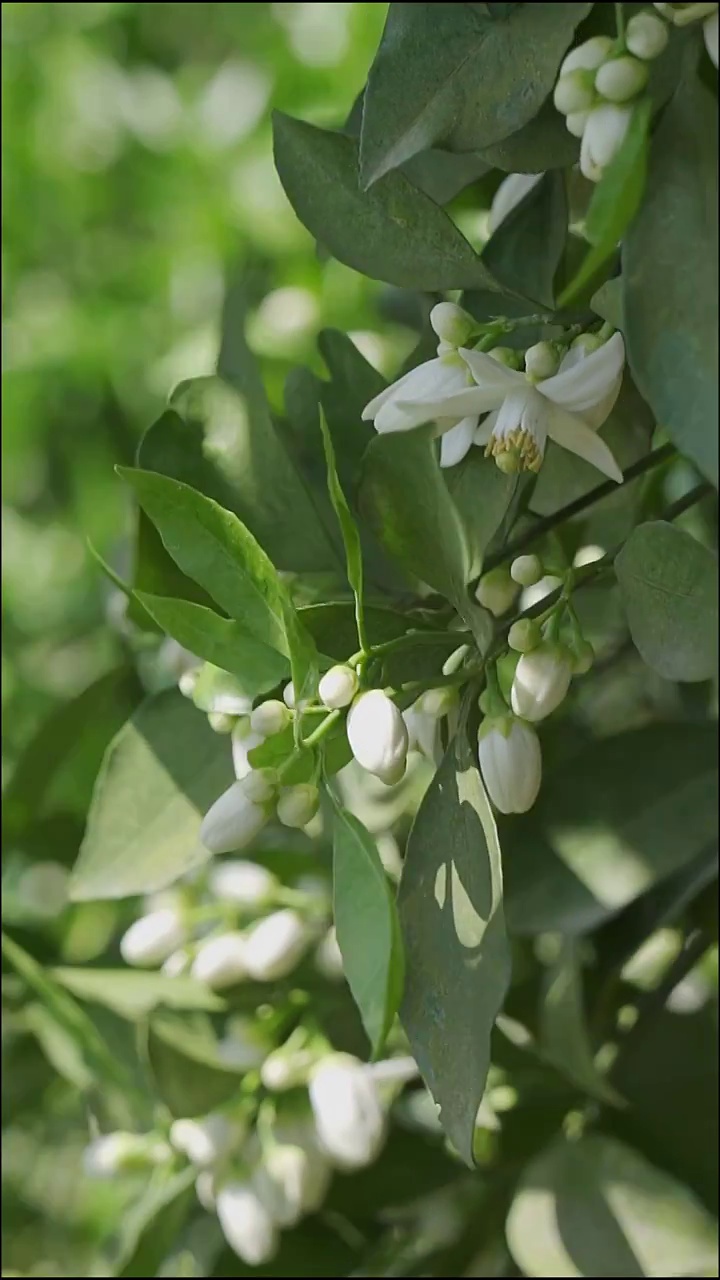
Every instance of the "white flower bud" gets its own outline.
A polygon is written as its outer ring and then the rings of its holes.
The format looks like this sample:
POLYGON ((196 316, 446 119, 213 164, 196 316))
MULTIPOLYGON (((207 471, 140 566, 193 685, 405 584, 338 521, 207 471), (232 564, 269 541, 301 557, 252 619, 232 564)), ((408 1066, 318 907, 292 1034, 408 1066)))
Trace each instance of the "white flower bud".
POLYGON ((386 1121, 377 1086, 371 1075, 359 1060, 349 1055, 337 1054, 324 1059, 314 1070, 310 1079, 309 1092, 319 1143, 332 1162, 340 1169, 357 1169, 370 1164, 376 1159, 384 1143, 386 1131, 386 1121))
POLYGON ((245 960, 248 974, 258 981, 274 981, 292 972, 307 948, 310 938, 306 924, 294 910, 286 909, 271 914, 253 926, 247 935, 245 945, 245 960))
POLYGON ((200 667, 201 661, 196 655, 182 646, 172 638, 168 637, 161 644, 157 655, 159 663, 171 675, 178 679, 184 674, 200 667))
POLYGON ((146 915, 135 921, 124 934, 120 942, 120 952, 126 963, 135 966, 158 966, 183 944, 186 938, 186 932, 180 913, 172 908, 165 908, 146 915))
POLYGON ((327 709, 341 709, 351 704, 358 687, 358 680, 356 672, 348 666, 340 664, 333 667, 323 675, 319 682, 318 691, 320 700, 327 709))
POLYGON ((291 828, 303 828, 310 822, 317 812, 319 805, 319 792, 317 787, 311 784, 298 784, 293 786, 282 789, 277 804, 277 818, 284 825, 291 828))
POLYGON ((522 654, 530 651, 537 647, 541 640, 541 632, 538 624, 532 619, 520 619, 510 626, 508 634, 508 644, 511 649, 522 654))
POLYGON ((526 611, 542 600, 551 595, 556 589, 562 585, 562 579, 552 575, 547 575, 541 579, 538 583, 531 587, 523 589, 520 601, 520 606, 523 611, 526 611))
POLYGON ((622 56, 606 62, 596 73, 595 85, 598 93, 608 101, 619 103, 624 103, 637 96, 646 85, 648 78, 648 68, 640 61, 630 56, 622 56))
POLYGON ((261 1068, 261 1081, 265 1088, 272 1092, 284 1092, 306 1084, 309 1071, 317 1056, 307 1049, 290 1050, 283 1046, 266 1057, 261 1068))
POLYGON ((528 348, 525 354, 525 370, 527 375, 534 380, 542 380, 553 376, 557 371, 559 363, 558 353, 551 343, 543 341, 528 348))
POLYGON ((173 978, 185 975, 189 970, 191 966, 191 957, 189 952, 185 949, 181 949, 172 953, 164 962, 161 967, 161 971, 165 976, 173 978))
POLYGON ((291 680, 285 687, 283 694, 283 699, 287 707, 291 710, 295 709, 296 703, 294 684, 291 680))
POLYGON ((248 797, 241 781, 237 781, 219 797, 203 819, 199 834, 200 842, 213 854, 231 853, 246 847, 254 840, 267 823, 268 815, 265 808, 248 797))
POLYGON ((268 1207, 276 1223, 283 1228, 292 1227, 305 1215, 318 1209, 322 1203, 329 1187, 331 1172, 328 1163, 318 1151, 295 1144, 283 1143, 270 1146, 256 1171, 253 1182, 262 1200, 268 1207))
POLYGON ((244 1127, 220 1113, 212 1113, 198 1120, 179 1119, 172 1124, 169 1135, 171 1144, 175 1150, 185 1155, 190 1162, 200 1167, 206 1167, 214 1164, 227 1154, 241 1142, 245 1132, 244 1127))
POLYGON ((591 668, 593 664, 595 655, 592 644, 584 640, 577 648, 573 655, 572 664, 572 670, 574 675, 582 675, 587 673, 591 668))
POLYGON ((560 646, 549 643, 543 643, 522 656, 517 666, 511 692, 511 703, 513 712, 522 719, 535 723, 544 719, 558 707, 567 694, 572 675, 572 666, 569 653, 560 646))
POLYGON ((704 18, 713 13, 717 10, 717 3, 655 3, 654 7, 670 22, 674 25, 681 27, 704 18))
POLYGON ((228 715, 235 718, 248 716, 252 706, 252 699, 242 694, 226 690, 215 691, 210 700, 211 705, 206 709, 211 713, 228 715))
POLYGON ((632 115, 632 108, 609 103, 605 103, 593 109, 590 113, 582 139, 580 162, 581 173, 592 182, 599 181, 605 168, 611 161, 623 143, 632 115))
POLYGON ((101 1180, 110 1179, 119 1173, 142 1170, 165 1163, 172 1155, 170 1148, 163 1140, 147 1135, 118 1131, 95 1138, 83 1151, 83 1165, 86 1176, 101 1180))
POLYGON ((224 1184, 217 1192, 215 1206, 222 1232, 228 1244, 240 1259, 249 1267, 258 1267, 272 1260, 277 1251, 279 1240, 277 1227, 268 1208, 252 1186, 246 1182, 235 1181, 224 1184))
POLYGON ((219 990, 233 986, 247 978, 248 970, 245 959, 246 947, 245 935, 238 932, 229 932, 210 939, 199 946, 191 971, 191 976, 214 990, 219 990))
POLYGON ((181 673, 178 679, 178 689, 183 696, 189 699, 193 697, 198 681, 200 672, 198 667, 181 673))
POLYGON ((450 302, 442 302, 435 305, 430 312, 430 324, 439 339, 455 348, 466 345, 475 328, 475 322, 471 316, 459 306, 450 302))
POLYGON ((283 731, 290 722, 291 717, 289 709, 285 703, 275 699, 270 699, 262 703, 252 711, 250 718, 250 725, 252 732, 264 738, 271 737, 283 731))
POLYGON ((202 1208, 209 1214, 214 1214, 216 1210, 215 1179, 214 1173, 209 1170, 200 1172, 195 1182, 195 1190, 197 1198, 202 1208))
MULTIPOLYGON (((509 347, 499 346, 492 349, 488 352, 489 357, 506 367, 516 370, 520 370, 522 363, 522 356, 520 352, 509 347)), ((543 175, 534 175, 540 177, 543 175)))
POLYGON ((594 94, 591 73, 583 69, 578 69, 562 74, 556 83, 553 95, 553 101, 556 108, 563 115, 589 110, 593 106, 594 94))
POLYGON ((219 900, 254 909, 264 906, 271 901, 278 887, 278 882, 275 876, 264 867, 246 860, 231 860, 213 865, 209 875, 209 887, 212 894, 219 900))
POLYGON ((430 690, 423 694, 414 704, 417 711, 435 720, 439 720, 450 713, 458 703, 458 689, 451 687, 442 687, 437 689, 430 690))
POLYGON ((644 11, 631 17, 627 24, 625 42, 630 53, 639 58, 646 60, 651 60, 659 56, 664 50, 667 45, 669 37, 668 27, 662 20, 648 11, 644 11))
POLYGON ((565 120, 566 128, 574 137, 581 138, 584 132, 589 116, 589 111, 580 111, 567 114, 565 120))
POLYGON ((227 734, 231 733, 237 721, 236 717, 223 712, 212 711, 208 713, 207 717, 210 728, 215 732, 219 734, 227 734))
POLYGON ((350 709, 347 720, 347 736, 353 754, 359 765, 388 785, 397 783, 405 772, 408 747, 408 733, 402 714, 382 690, 373 690, 362 694, 357 698, 350 709))
POLYGON ((475 594, 477 602, 488 610, 496 617, 500 617, 510 609, 517 595, 517 586, 512 580, 506 568, 500 567, 487 573, 480 580, 475 594))
POLYGON ((612 51, 614 42, 610 36, 595 36, 586 41, 581 45, 570 51, 561 64, 559 73, 560 77, 578 69, 595 70, 605 61, 612 51))
POLYGON ((315 954, 315 964, 318 971, 327 979, 331 981, 336 981, 344 978, 344 968, 342 956, 337 940, 335 927, 332 926, 320 943, 315 954))
POLYGON ((252 769, 243 778, 239 780, 239 784, 247 798, 255 803, 264 803, 272 798, 277 788, 277 771, 270 768, 263 768, 259 769, 252 769))
POLYGON ((541 751, 537 735, 531 726, 509 716, 502 719, 484 721, 479 733, 478 754, 480 770, 490 799, 500 812, 506 814, 528 812, 538 795, 541 781, 541 751))
POLYGON ((532 554, 520 556, 514 559, 510 567, 510 574, 513 580, 521 586, 526 587, 533 586, 540 581, 544 572, 542 563, 538 555, 532 554))
POLYGON ((249 752, 261 745, 265 740, 263 736, 252 731, 249 717, 243 717, 236 724, 232 733, 232 752, 234 772, 237 779, 241 781, 252 769, 248 758, 249 752))
POLYGON ((597 334, 587 333, 581 333, 570 343, 570 350, 574 351, 578 350, 582 353, 583 357, 591 354, 605 344, 604 341, 597 334))

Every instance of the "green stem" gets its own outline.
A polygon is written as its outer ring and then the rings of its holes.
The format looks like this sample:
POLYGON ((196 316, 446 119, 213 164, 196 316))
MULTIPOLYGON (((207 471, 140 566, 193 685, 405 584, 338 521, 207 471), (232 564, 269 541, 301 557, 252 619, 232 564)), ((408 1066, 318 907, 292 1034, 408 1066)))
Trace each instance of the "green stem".
POLYGON ((625 36, 625 24, 624 7, 623 3, 615 3, 616 25, 617 36, 619 40, 624 42, 625 36))
POLYGON ((365 626, 363 602, 359 593, 355 591, 355 613, 356 627, 361 655, 361 660, 370 652, 371 648, 366 631, 365 626))
POLYGON ((409 646, 426 644, 435 645, 445 641, 454 643, 457 636, 457 647, 472 639, 472 633, 468 631, 441 631, 410 631, 399 637, 370 647, 365 654, 359 652, 354 654, 347 660, 347 664, 351 666, 366 659, 385 656, 409 646))
POLYGON ((464 668, 458 672, 447 675, 437 675, 427 680, 412 682, 402 685, 397 692, 405 696, 411 695, 413 701, 423 693, 438 688, 458 686, 472 681, 483 675, 485 668, 485 661, 464 668))
POLYGON ((302 748, 309 748, 315 746, 329 731, 337 722, 340 719, 342 712, 336 709, 332 711, 314 731, 305 739, 301 743, 302 748))

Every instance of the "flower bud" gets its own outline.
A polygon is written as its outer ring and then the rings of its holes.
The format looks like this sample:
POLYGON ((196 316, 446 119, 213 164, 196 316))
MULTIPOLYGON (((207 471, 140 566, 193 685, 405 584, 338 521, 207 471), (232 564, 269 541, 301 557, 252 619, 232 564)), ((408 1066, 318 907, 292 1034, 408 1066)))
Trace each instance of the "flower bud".
POLYGON ((459 306, 451 302, 442 302, 435 305, 430 312, 430 324, 439 339, 457 348, 465 345, 476 328, 476 324, 472 317, 459 306))
POLYGON ((271 737, 283 731, 290 722, 291 717, 289 709, 285 703, 275 699, 269 699, 262 703, 252 711, 250 718, 250 727, 252 732, 264 738, 271 737))
POLYGON ((198 681, 200 672, 200 668, 195 668, 182 672, 178 679, 178 689, 183 696, 189 699, 193 697, 198 681))
POLYGON ((384 1143, 386 1131, 385 1117, 377 1086, 371 1075, 359 1060, 349 1055, 338 1054, 329 1056, 318 1064, 310 1078, 309 1091, 319 1143, 333 1163, 340 1169, 357 1169, 372 1163, 378 1155, 384 1143))
POLYGON ((283 1046, 269 1054, 262 1065, 260 1074, 263 1086, 270 1091, 280 1093, 306 1085, 309 1070, 316 1060, 316 1055, 307 1049, 292 1050, 283 1046))
POLYGON ((231 860, 213 865, 209 875, 209 887, 211 892, 217 899, 251 909, 262 907, 271 901, 278 887, 278 882, 275 876, 264 867, 250 861, 242 860, 231 860))
POLYGON ((248 758, 249 752, 264 743, 264 737, 252 731, 249 717, 245 716, 236 722, 232 735, 232 749, 233 765, 236 778, 241 781, 252 769, 248 758))
POLYGON ((164 908, 144 916, 134 922, 125 933, 120 942, 120 953, 128 965, 153 967, 159 965, 183 944, 187 935, 180 913, 173 908, 164 908))
POLYGON ((655 8, 670 22, 674 25, 681 27, 693 22, 703 19, 717 10, 717 3, 655 3, 655 8))
POLYGON ((232 986, 248 978, 248 969, 245 958, 246 950, 246 938, 242 933, 236 931, 226 933, 210 939, 200 945, 192 965, 191 976, 214 990, 220 990, 232 986))
POLYGON ((344 978, 344 965, 337 939, 335 927, 331 926, 317 948, 315 955, 315 966, 322 976, 331 981, 336 981, 344 978))
POLYGON ((225 791, 205 815, 199 833, 200 842, 213 854, 230 853, 246 847, 253 841, 266 824, 268 816, 265 808, 248 797, 240 780, 225 791))
POLYGON ((329 1164, 316 1149, 288 1143, 271 1145, 265 1153, 253 1179, 253 1183, 264 1204, 268 1206, 274 1220, 281 1228, 293 1227, 305 1214, 318 1210, 329 1187, 331 1175, 329 1164))
POLYGON ((185 949, 181 949, 172 953, 164 962, 161 967, 161 973, 166 976, 173 978, 183 976, 188 973, 191 966, 191 957, 189 952, 185 949))
POLYGON ((570 349, 574 351, 578 350, 585 356, 589 355, 604 345, 603 339, 596 334, 588 333, 581 333, 570 343, 570 349))
POLYGON ((503 565, 483 575, 480 580, 475 594, 477 602, 488 610, 496 617, 500 617, 510 609, 517 594, 517 586, 512 580, 508 571, 503 565))
POLYGON ((620 106, 610 103, 605 103, 594 108, 590 113, 582 139, 580 162, 581 173, 592 182, 599 181, 605 168, 611 161, 623 143, 632 115, 632 108, 625 106, 620 106))
POLYGON ((577 112, 572 112, 566 115, 565 122, 566 128, 574 137, 581 138, 584 132, 589 116, 589 111, 581 111, 577 112))
POLYGON ((283 700, 286 706, 291 710, 295 709, 296 703, 294 684, 291 680, 285 687, 283 694, 283 700))
POLYGON ((521 610, 525 611, 549 596, 562 585, 562 579, 552 575, 545 575, 538 583, 531 587, 523 589, 520 601, 521 610))
POLYGON ((230 715, 226 713, 213 711, 208 713, 207 717, 210 728, 215 732, 219 734, 228 734, 232 732, 237 722, 237 717, 230 715))
POLYGON ((516 670, 511 693, 511 705, 515 715, 533 723, 543 720, 555 710, 565 698, 571 681, 572 667, 569 653, 563 647, 546 642, 522 655, 516 670))
POLYGON ((284 825, 291 828, 304 828, 311 820, 319 808, 319 792, 317 787, 311 784, 298 784, 282 789, 277 804, 277 818, 284 825))
POLYGON ((278 1250, 279 1238, 276 1224, 268 1208, 255 1189, 248 1182, 235 1181, 224 1184, 217 1192, 215 1206, 222 1232, 229 1246, 248 1267, 258 1267, 272 1260, 278 1250))
POLYGON ((498 346, 489 351, 488 356, 504 366, 518 371, 522 365, 522 356, 520 352, 509 347, 503 346, 498 346))
POLYGON ((245 1133, 244 1127, 220 1113, 212 1113, 198 1120, 184 1119, 175 1120, 170 1129, 170 1142, 175 1150, 185 1155, 190 1162, 200 1167, 205 1167, 213 1165, 240 1143, 245 1133))
POLYGON ((542 563, 538 555, 532 554, 518 557, 511 563, 510 574, 514 582, 524 587, 534 586, 542 577, 544 572, 542 563))
POLYGON ((596 36, 589 39, 579 46, 569 52, 561 64, 559 74, 561 78, 567 74, 578 69, 595 70, 605 61, 612 51, 614 42, 610 36, 596 36))
POLYGON ((553 95, 553 101, 556 108, 561 114, 566 115, 590 109, 594 100, 592 73, 582 69, 577 69, 568 73, 561 75, 556 84, 553 95))
POLYGON ((287 975, 295 968, 308 946, 310 939, 306 924, 294 910, 286 909, 271 914, 252 927, 245 938, 244 956, 248 974, 257 981, 274 981, 287 975))
POLYGON ((539 625, 532 619, 520 619, 510 626, 508 634, 508 643, 510 648, 521 654, 526 653, 534 649, 540 644, 542 636, 539 625))
POLYGON ((382 690, 372 690, 360 695, 351 706, 347 720, 347 736, 354 757, 362 767, 379 778, 386 785, 397 783, 402 777, 405 771, 408 746, 408 733, 402 714, 382 690))
POLYGON ((667 45, 669 37, 668 27, 660 18, 648 11, 643 11, 631 17, 627 23, 625 39, 626 46, 630 53, 639 58, 646 60, 651 60, 659 56, 664 50, 667 45))
POLYGON ((582 641, 577 647, 573 655, 572 664, 572 670, 574 675, 582 675, 587 673, 591 668, 593 664, 595 655, 593 647, 588 641, 582 641))
POLYGON ((418 712, 433 719, 438 720, 447 715, 457 706, 459 697, 458 690, 452 687, 442 687, 437 689, 430 690, 425 693, 416 701, 415 706, 418 712))
POLYGON ((119 1173, 144 1170, 165 1163, 172 1155, 168 1144, 154 1136, 118 1131, 95 1138, 83 1151, 83 1166, 87 1177, 103 1180, 112 1178, 119 1173))
POLYGON ((485 720, 480 729, 478 745, 479 766, 489 798, 500 812, 506 814, 528 812, 538 795, 541 781, 541 756, 539 740, 531 726, 508 716, 495 720, 485 720))
POLYGON ((554 375, 557 371, 559 363, 558 352, 550 342, 542 341, 528 348, 525 354, 525 371, 529 378, 536 381, 541 381, 554 375))
POLYGON ((630 56, 622 56, 609 61, 599 68, 596 74, 595 85, 598 93, 608 101, 619 103, 624 103, 637 96, 646 85, 648 78, 648 70, 644 63, 630 56))
POLYGON ((319 682, 318 691, 320 700, 327 709, 341 709, 351 704, 358 687, 358 680, 356 672, 348 666, 340 664, 333 667, 323 675, 319 682))
POLYGON ((263 768, 259 769, 251 769, 238 783, 246 797, 253 802, 261 804, 271 799, 277 788, 277 771, 270 768, 263 768))

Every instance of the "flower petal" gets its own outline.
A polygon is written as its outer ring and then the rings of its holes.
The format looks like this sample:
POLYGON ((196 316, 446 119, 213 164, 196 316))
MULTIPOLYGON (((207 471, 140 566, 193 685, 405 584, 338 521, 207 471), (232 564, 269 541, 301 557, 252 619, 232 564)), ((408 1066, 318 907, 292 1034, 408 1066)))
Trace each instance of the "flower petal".
POLYGON ((456 465, 465 457, 471 446, 478 420, 476 416, 470 416, 462 419, 442 434, 440 449, 440 468, 446 468, 456 465))
POLYGON ((457 418, 465 415, 451 411, 445 412, 428 412, 425 408, 426 401, 442 405, 446 398, 467 388, 467 372, 462 364, 436 359, 419 366, 395 385, 402 388, 400 395, 386 399, 375 416, 375 427, 378 432, 385 433, 412 429, 439 416, 457 418))
MULTIPOLYGON (((470 415, 477 416, 492 409, 497 409, 505 397, 505 391, 489 390, 483 387, 474 386, 441 399, 421 403, 411 400, 401 400, 396 407, 404 413, 411 421, 410 425, 414 426, 437 419, 448 418, 460 419, 470 415)), ((408 426, 392 428, 396 430, 410 429, 408 426)))
POLYGON ((487 414, 480 422, 474 434, 473 442, 475 445, 482 446, 486 445, 490 440, 497 422, 499 410, 496 410, 487 414))
POLYGON ((581 418, 558 407, 552 407, 548 416, 547 429, 549 437, 562 447, 582 458, 618 484, 622 482, 623 476, 608 446, 581 418))
POLYGON ((557 405, 574 413, 583 413, 598 404, 608 395, 617 379, 621 376, 625 361, 625 350, 622 335, 617 332, 600 348, 569 368, 538 384, 538 389, 542 395, 557 405))
POLYGON ((706 48, 709 55, 716 68, 718 68, 718 13, 717 11, 705 21, 703 31, 706 48))
POLYGON ((519 371, 510 369, 487 354, 469 349, 461 348, 458 353, 464 361, 478 386, 490 389, 494 388, 505 393, 516 387, 519 383, 526 383, 525 375, 519 371))

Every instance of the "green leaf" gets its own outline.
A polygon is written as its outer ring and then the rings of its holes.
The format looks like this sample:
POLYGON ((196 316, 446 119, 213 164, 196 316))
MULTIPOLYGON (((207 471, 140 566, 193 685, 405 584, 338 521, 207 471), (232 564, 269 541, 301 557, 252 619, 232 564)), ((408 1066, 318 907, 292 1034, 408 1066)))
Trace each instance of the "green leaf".
MULTIPOLYGON (((181 572, 166 550, 157 530, 142 509, 138 508, 135 514, 135 529, 132 580, 133 594, 128 607, 128 619, 142 630, 157 631, 157 625, 150 617, 137 598, 137 592, 143 591, 156 595, 187 600, 207 607, 212 605, 212 600, 202 588, 181 572)), ((150 438, 163 438, 166 433, 171 438, 175 431, 184 431, 182 420, 175 413, 169 412, 150 428, 140 446, 140 450, 144 451, 144 440, 150 438)), ((158 465, 155 469, 164 472, 164 465, 158 465)))
POLYGON ((218 1057, 214 1041, 210 1035, 188 1025, 187 1018, 182 1021, 165 1016, 154 1018, 149 1027, 147 1045, 148 1057, 158 1095, 174 1117, 190 1117, 201 1116, 225 1104, 238 1094, 243 1073, 225 1063, 218 1057))
POLYGON ((46 1005, 39 1002, 26 1005, 23 1011, 22 1028, 35 1037, 48 1063, 60 1077, 82 1093, 89 1091, 97 1081, 86 1061, 82 1046, 77 1037, 68 1030, 66 1025, 57 1019, 46 1005))
POLYGON ((106 969, 59 967, 49 971, 52 978, 79 1000, 106 1006, 121 1016, 133 1020, 142 1019, 159 1007, 193 1010, 220 1011, 225 1009, 225 1002, 203 984, 184 976, 170 978, 161 973, 106 969))
POLYGON ((320 129, 276 112, 274 116, 275 163, 282 184, 299 220, 341 262, 366 275, 405 288, 433 291, 467 287, 495 288, 495 284, 478 257, 447 215, 400 174, 394 174, 368 194, 360 191, 357 175, 357 145, 352 139, 320 129))
POLYGON ((548 98, 541 107, 537 115, 525 125, 500 142, 482 150, 481 155, 488 164, 507 173, 539 173, 554 169, 568 168, 577 160, 579 152, 579 141, 568 132, 563 118, 554 106, 552 99, 548 98))
POLYGON ((202 715, 174 689, 147 700, 109 746, 94 792, 85 836, 71 884, 71 896, 75 901, 125 897, 161 889, 191 868, 202 864, 209 856, 198 842, 199 826, 206 810, 234 780, 228 741, 213 732, 202 715))
POLYGON ((482 257, 488 269, 505 289, 546 307, 554 307, 554 279, 564 251, 568 233, 568 210, 564 177, 560 171, 552 171, 545 174, 526 196, 506 217, 484 247, 482 257))
POLYGON ((650 1164, 630 1148, 604 1135, 586 1135, 576 1142, 560 1141, 549 1148, 527 1166, 519 1182, 507 1221, 507 1240, 514 1259, 524 1275, 532 1277, 586 1277, 607 1276, 650 1277, 702 1275, 708 1266, 714 1266, 717 1253, 717 1228, 712 1218, 682 1185, 650 1164))
POLYGON ((623 307, 623 285, 621 277, 617 276, 603 284, 591 298, 590 306, 601 318, 607 321, 616 329, 624 332, 623 307))
POLYGON ((358 638, 360 645, 364 647, 365 631, 363 617, 364 613, 363 598, 363 564, 361 544, 358 529, 343 492, 338 475, 335 459, 332 438, 322 409, 320 415, 320 422, 327 473, 327 482, 329 494, 340 526, 346 557, 347 577, 355 598, 358 638))
POLYGON ((644 97, 635 106, 628 130, 620 148, 604 172, 594 191, 585 222, 585 234, 592 247, 572 281, 565 288, 559 300, 560 307, 569 306, 613 253, 624 236, 640 208, 646 184, 652 104, 649 98, 644 97))
POLYGON ((717 670, 718 634, 718 556, 685 532, 663 521, 652 521, 636 527, 615 560, 615 569, 633 640, 644 661, 665 679, 679 681, 700 681, 710 679, 717 670))
POLYGON ((538 802, 530 814, 505 822, 505 905, 510 930, 523 936, 551 930, 575 935, 590 931, 654 885, 692 861, 717 835, 717 743, 712 725, 676 723, 655 723, 594 742, 558 763, 544 781, 538 802))
POLYGON ((331 329, 325 329, 318 336, 318 347, 330 375, 330 383, 320 382, 320 396, 332 437, 340 480, 347 494, 353 494, 363 452, 375 435, 372 424, 362 420, 362 412, 365 406, 386 387, 386 380, 363 357, 347 334, 331 329))
POLYGON ((195 1199, 193 1187, 198 1172, 192 1166, 179 1173, 148 1186, 137 1202, 124 1217, 118 1252, 112 1274, 120 1280, 134 1280, 141 1277, 155 1276, 175 1244, 195 1199))
POLYGON ((493 816, 468 742, 462 730, 452 743, 419 808, 410 836, 400 885, 398 902, 406 959, 406 982, 401 1019, 424 1079, 441 1111, 442 1126, 465 1163, 472 1165, 475 1121, 489 1066, 491 1032, 509 982, 510 959, 503 917, 501 858, 493 816))
POLYGON ((485 175, 493 167, 491 160, 476 153, 456 154, 436 147, 415 154, 401 166, 401 171, 413 185, 425 194, 435 203, 443 207, 449 204, 459 193, 485 175))
MULTIPOLYGON (((356 635, 354 602, 349 601, 335 601, 307 606, 298 610, 299 616, 304 626, 314 638, 318 650, 329 659, 342 662, 352 651, 356 635)), ((421 628, 423 624, 411 615, 399 613, 387 608, 368 606, 365 611, 365 618, 371 642, 375 645, 400 637, 411 627, 421 628)))
POLYGON ((253 637, 243 623, 221 617, 211 609, 182 600, 174 600, 138 592, 137 597, 163 630, 191 652, 234 676, 237 690, 252 700, 271 689, 288 676, 289 664, 282 654, 253 637))
POLYGON ((443 472, 449 491, 463 523, 470 552, 469 575, 471 579, 480 574, 486 550, 503 521, 516 487, 516 477, 505 475, 490 460, 485 458, 480 449, 472 449, 458 465, 443 472))
POLYGON ((393 895, 374 840, 359 820, 338 804, 332 792, 328 789, 333 805, 333 882, 334 920, 345 973, 351 992, 360 1012, 375 1058, 379 1057, 398 1008, 402 994, 404 975, 404 962, 397 911, 393 895))
POLYGON ((693 74, 687 76, 668 106, 653 141, 645 200, 623 244, 623 263, 625 335, 631 369, 640 391, 675 444, 717 485, 718 477, 718 422, 717 203, 717 112, 715 99, 693 74))
POLYGON ((565 937, 560 944, 559 954, 547 973, 543 986, 540 1020, 540 1043, 544 1056, 550 1059, 560 1072, 590 1096, 613 1105, 619 1105, 622 1101, 596 1067, 588 1035, 583 1004, 582 979, 576 941, 565 937))
POLYGON ((391 5, 382 39, 365 90, 361 143, 361 177, 366 187, 418 153, 441 141, 455 151, 482 151, 512 134, 534 118, 553 86, 559 64, 572 39, 576 26, 590 12, 591 4, 520 4, 500 23, 479 12, 477 5, 397 3, 391 5))

